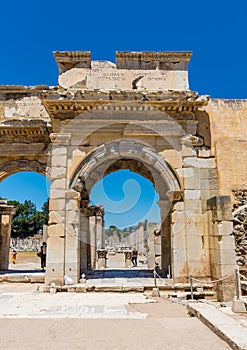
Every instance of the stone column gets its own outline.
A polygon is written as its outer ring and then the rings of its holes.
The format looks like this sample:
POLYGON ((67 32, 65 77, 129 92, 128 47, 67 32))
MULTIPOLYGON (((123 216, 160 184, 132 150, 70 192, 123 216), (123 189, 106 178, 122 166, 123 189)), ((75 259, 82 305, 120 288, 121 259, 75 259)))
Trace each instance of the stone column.
POLYGON ((171 271, 171 211, 172 203, 167 199, 159 200, 159 203, 161 214, 161 264, 160 266, 165 276, 169 273, 170 275, 171 271))
POLYGON ((80 273, 86 273, 90 264, 89 257, 90 253, 89 249, 90 245, 90 239, 89 234, 90 236, 89 229, 89 217, 83 213, 82 213, 80 217, 80 221, 81 225, 80 230, 80 273))
POLYGON ((104 210, 103 206, 89 206, 87 209, 86 214, 88 218, 89 222, 88 223, 88 238, 89 236, 88 243, 89 259, 88 263, 90 268, 95 269, 96 267, 96 253, 97 249, 104 249, 105 244, 104 231, 104 210))
POLYGON ((69 134, 51 134, 50 137, 52 141, 51 156, 50 162, 51 170, 51 181, 49 207, 49 221, 47 247, 47 263, 45 283, 49 285, 54 282, 58 285, 63 285, 65 272, 65 248, 66 226, 66 200, 67 178, 67 156, 71 135, 69 134))
POLYGON ((80 254, 81 244, 83 240, 81 233, 81 224, 82 220, 81 216, 83 215, 80 211, 80 204, 79 206, 80 198, 80 194, 72 189, 66 192, 66 217, 65 226, 66 230, 65 243, 65 274, 71 278, 75 284, 79 281, 81 273, 80 268, 80 254))
POLYGON ((148 268, 150 269, 154 269, 155 267, 155 255, 154 240, 154 236, 155 224, 152 222, 147 222, 147 248, 148 268))
POLYGON ((219 299, 223 301, 232 300, 235 294, 234 273, 236 266, 236 259, 234 238, 232 234, 233 228, 231 206, 231 200, 230 196, 216 196, 208 200, 208 209, 210 213, 209 218, 211 221, 211 227, 209 233, 209 248, 210 254, 211 274, 212 280, 216 280, 221 279, 228 275, 232 274, 232 276, 218 283, 216 290, 219 299))
POLYGON ((96 235, 97 249, 103 249, 105 244, 104 243, 104 234, 103 217, 101 215, 97 215, 96 214, 95 219, 96 235))
POLYGON ((171 269, 173 278, 175 282, 187 282, 188 272, 187 249, 186 240, 185 221, 184 202, 175 203, 172 209, 171 220, 171 269))
POLYGON ((11 229, 12 216, 15 212, 16 210, 14 207, 7 204, 7 201, 1 200, 0 203, 0 271, 8 270, 9 262, 9 251, 10 247, 11 229))
POLYGON ((95 218, 94 216, 90 216, 89 219, 89 224, 90 248, 90 264, 92 269, 95 269, 96 267, 96 233, 95 218))

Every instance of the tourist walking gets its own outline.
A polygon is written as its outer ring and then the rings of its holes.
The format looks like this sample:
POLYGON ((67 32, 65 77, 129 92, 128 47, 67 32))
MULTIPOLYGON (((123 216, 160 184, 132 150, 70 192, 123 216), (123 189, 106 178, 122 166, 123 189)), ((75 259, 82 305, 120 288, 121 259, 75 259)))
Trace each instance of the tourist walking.
POLYGON ((44 271, 46 266, 46 254, 47 246, 46 242, 43 242, 41 248, 40 246, 40 250, 37 255, 41 258, 41 270, 44 271))
POLYGON ((137 262, 138 252, 135 247, 133 247, 132 254, 132 258, 131 258, 133 266, 136 267, 137 266, 137 262))
POLYGON ((14 248, 11 255, 11 256, 12 263, 15 264, 16 264, 17 254, 17 252, 14 248))

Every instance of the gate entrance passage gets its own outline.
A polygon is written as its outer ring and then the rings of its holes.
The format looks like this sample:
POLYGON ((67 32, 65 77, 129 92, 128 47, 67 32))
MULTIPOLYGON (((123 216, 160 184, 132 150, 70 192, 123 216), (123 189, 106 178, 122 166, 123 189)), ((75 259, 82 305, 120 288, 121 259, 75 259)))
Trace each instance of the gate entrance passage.
MULTIPOLYGON (((148 223, 145 229, 150 240, 147 247, 153 247, 148 262, 151 269, 157 265, 164 275, 171 274, 174 282, 187 282, 190 275, 204 281, 221 278, 234 272, 236 266, 235 245, 233 236, 232 213, 235 192, 246 186, 246 170, 247 159, 234 166, 235 154, 232 150, 242 148, 247 138, 239 139, 241 133, 233 130, 233 119, 239 117, 242 121, 237 125, 247 125, 239 110, 246 110, 245 101, 228 103, 222 100, 210 100, 208 96, 201 96, 189 89, 188 76, 188 64, 191 56, 191 52, 117 52, 116 63, 92 60, 90 52, 54 52, 59 69, 58 87, 41 86, 33 87, 0 87, 0 131, 2 147, 0 153, 0 179, 20 170, 35 171, 45 175, 51 180, 50 195, 46 284, 63 285, 65 274, 77 283, 83 275, 97 268, 105 268, 106 251, 104 229, 104 207, 99 204, 90 206, 90 194, 93 187, 98 181, 115 171, 128 169, 151 181, 159 196, 160 218, 159 228, 148 223), (230 141, 226 144, 221 136, 223 129, 230 141)), ((223 299, 231 296, 226 285, 222 282, 218 289, 223 299)))

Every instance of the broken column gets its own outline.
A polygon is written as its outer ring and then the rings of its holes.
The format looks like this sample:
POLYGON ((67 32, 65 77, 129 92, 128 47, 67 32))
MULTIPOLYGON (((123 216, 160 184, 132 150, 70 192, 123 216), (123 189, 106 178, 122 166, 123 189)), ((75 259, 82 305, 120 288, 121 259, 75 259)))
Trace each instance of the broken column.
POLYGON ((15 208, 14 207, 7 204, 7 201, 1 199, 0 204, 0 271, 4 270, 8 270, 9 262, 9 253, 10 245, 11 231, 11 227, 12 217, 15 212, 15 208))
POLYGON ((231 206, 231 200, 230 196, 215 196, 207 201, 209 214, 209 218, 212 223, 210 228, 209 237, 209 244, 211 267, 211 274, 212 280, 221 280, 216 283, 216 290, 218 298, 223 301, 232 300, 235 294, 235 280, 236 258, 234 243, 234 238, 232 234, 233 228, 231 206))

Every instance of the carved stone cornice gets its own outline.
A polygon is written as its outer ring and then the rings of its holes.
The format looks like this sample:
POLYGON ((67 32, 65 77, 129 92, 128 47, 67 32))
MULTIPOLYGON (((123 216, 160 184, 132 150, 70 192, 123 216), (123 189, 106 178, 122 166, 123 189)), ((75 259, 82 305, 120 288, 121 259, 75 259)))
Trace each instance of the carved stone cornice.
POLYGON ((79 63, 80 67, 89 68, 91 67, 91 55, 90 51, 66 51, 62 52, 54 51, 53 53, 57 64, 60 70, 60 73, 72 68, 77 65, 78 65, 79 63))
POLYGON ((8 135, 9 136, 28 136, 43 135, 47 134, 47 130, 45 130, 39 127, 20 127, 4 126, 0 125, 0 136, 8 135))
POLYGON ((166 62, 174 63, 181 62, 189 62, 192 54, 192 52, 116 52, 116 61, 117 63, 123 61, 145 61, 151 62, 149 61, 166 62))
POLYGON ((88 206, 87 211, 87 212, 86 216, 90 217, 91 216, 99 216, 103 218, 104 216, 104 207, 101 205, 97 205, 99 206, 93 205, 95 206, 88 206))
MULTIPOLYGON (((172 96, 174 97, 160 100, 132 100, 128 101, 119 99, 117 100, 101 99, 99 94, 98 99, 82 100, 58 100, 44 99, 43 103, 47 111, 51 118, 64 119, 71 119, 87 111, 93 110, 112 111, 127 111, 125 112, 134 111, 140 111, 159 110, 163 112, 168 112, 175 113, 175 119, 180 119, 176 113, 190 112, 194 113, 200 108, 207 105, 209 97, 207 96, 201 96, 197 98, 186 98, 179 96, 172 96)), ((181 115, 183 119, 196 119, 191 115, 185 118, 181 115)))
POLYGON ((11 120, 9 121, 5 121, 0 124, 0 132, 1 142, 8 142, 8 140, 12 142, 40 142, 41 139, 46 143, 49 137, 50 129, 50 124, 45 122, 41 120, 32 120, 28 121, 22 120, 11 120))

